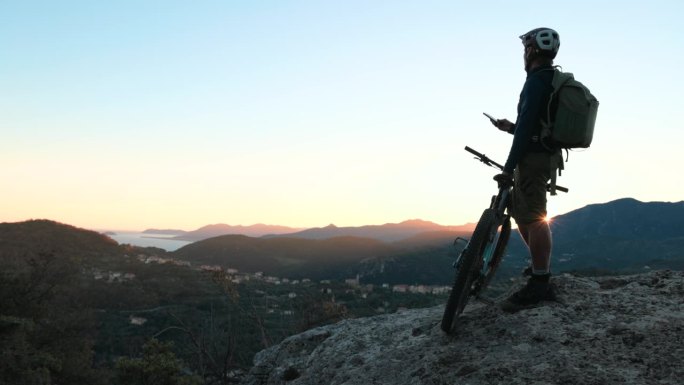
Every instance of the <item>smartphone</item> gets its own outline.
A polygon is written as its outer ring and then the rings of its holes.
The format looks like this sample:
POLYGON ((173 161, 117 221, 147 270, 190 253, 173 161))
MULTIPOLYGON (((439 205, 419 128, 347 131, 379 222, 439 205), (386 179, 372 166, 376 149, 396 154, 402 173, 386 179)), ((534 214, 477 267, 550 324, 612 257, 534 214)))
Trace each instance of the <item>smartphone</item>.
POLYGON ((490 119, 490 121, 494 124, 496 124, 497 120, 497 119, 488 114, 483 112, 483 113, 486 117, 490 119))

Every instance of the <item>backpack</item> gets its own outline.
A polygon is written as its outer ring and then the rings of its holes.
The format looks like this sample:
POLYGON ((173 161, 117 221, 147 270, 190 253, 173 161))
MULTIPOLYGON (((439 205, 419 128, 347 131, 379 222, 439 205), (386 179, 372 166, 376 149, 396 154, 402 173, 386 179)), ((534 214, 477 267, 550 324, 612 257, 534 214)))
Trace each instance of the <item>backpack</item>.
POLYGON ((541 136, 542 143, 554 148, 570 149, 575 148, 588 148, 592 141, 599 102, 583 84, 575 79, 572 73, 563 72, 555 67, 552 82, 553 91, 551 95, 547 109, 547 121, 552 123, 543 125, 541 136))

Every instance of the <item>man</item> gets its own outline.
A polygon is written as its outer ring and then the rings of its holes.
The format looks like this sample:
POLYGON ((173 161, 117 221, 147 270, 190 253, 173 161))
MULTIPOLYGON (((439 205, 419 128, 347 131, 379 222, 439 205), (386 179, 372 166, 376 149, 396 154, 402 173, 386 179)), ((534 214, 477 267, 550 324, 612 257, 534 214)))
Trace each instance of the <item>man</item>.
POLYGON ((503 118, 492 122, 497 128, 513 135, 513 142, 503 172, 493 178, 501 185, 513 185, 511 213, 517 224, 522 237, 529 249, 532 261, 531 276, 525 286, 505 300, 501 305, 502 310, 512 312, 536 306, 542 302, 556 299, 554 289, 550 282, 550 259, 552 242, 551 233, 546 217, 546 201, 547 183, 562 160, 560 150, 550 150, 540 141, 541 125, 547 123, 547 109, 552 88, 551 84, 553 76, 552 64, 560 45, 558 32, 548 28, 538 28, 520 36, 524 47, 524 61, 527 77, 520 96, 517 118, 515 124, 503 118))

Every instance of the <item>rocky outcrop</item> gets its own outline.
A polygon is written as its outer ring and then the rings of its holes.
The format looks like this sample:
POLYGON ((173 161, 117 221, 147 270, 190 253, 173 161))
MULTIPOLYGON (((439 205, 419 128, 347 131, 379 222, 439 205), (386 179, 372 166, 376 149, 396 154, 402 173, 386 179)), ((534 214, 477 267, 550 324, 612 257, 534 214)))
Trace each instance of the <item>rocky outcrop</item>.
POLYGON ((445 335, 439 328, 443 307, 407 311, 368 318, 347 320, 292 336, 255 356, 254 365, 242 384, 400 384, 683 384, 684 375, 684 272, 659 271, 641 275, 597 278, 582 278, 566 275, 554 278, 563 301, 509 315, 495 307, 471 303, 461 317, 462 322, 455 335, 445 335))

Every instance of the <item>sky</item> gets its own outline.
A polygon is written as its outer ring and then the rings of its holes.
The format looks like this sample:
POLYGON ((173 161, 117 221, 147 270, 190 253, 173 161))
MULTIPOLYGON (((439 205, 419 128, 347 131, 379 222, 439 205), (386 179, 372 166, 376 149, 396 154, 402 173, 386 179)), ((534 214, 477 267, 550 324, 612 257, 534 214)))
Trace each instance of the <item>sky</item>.
POLYGON ((679 165, 684 133, 682 102, 684 55, 684 2, 674 0, 538 2, 428 0, 416 1, 145 1, 66 1, 0 0, 0 223, 45 218, 85 228, 140 230, 152 227, 190 230, 213 223, 250 225, 260 223, 305 227, 383 224, 418 218, 446 225, 476 222, 495 190, 495 170, 478 163, 463 149, 467 144, 503 164, 513 138, 493 127, 481 112, 514 121, 519 94, 525 79, 519 35, 539 26, 552 27, 560 33, 561 47, 555 62, 589 87, 600 103, 593 144, 589 149, 571 152, 559 184, 569 187, 571 193, 549 197, 550 216, 628 196, 644 201, 684 201, 684 186, 679 165))

